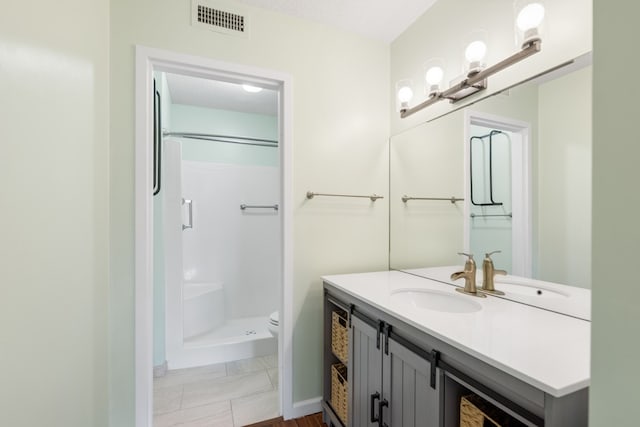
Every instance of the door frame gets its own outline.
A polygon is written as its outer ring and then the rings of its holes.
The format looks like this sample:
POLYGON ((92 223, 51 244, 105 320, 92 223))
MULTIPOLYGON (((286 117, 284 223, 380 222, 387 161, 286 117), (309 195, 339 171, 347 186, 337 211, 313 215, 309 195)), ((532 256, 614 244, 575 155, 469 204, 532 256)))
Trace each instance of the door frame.
POLYGON ((294 415, 292 369, 293 363, 292 346, 293 326, 292 322, 293 306, 293 199, 292 195, 293 125, 292 119, 293 105, 291 76, 284 73, 136 45, 135 95, 135 351, 135 427, 151 427, 153 419, 153 197, 152 193, 153 105, 153 71, 164 71, 236 83, 250 83, 279 91, 279 124, 281 191, 280 205, 282 233, 282 284, 280 294, 280 329, 278 337, 278 353, 280 412, 286 420, 294 415))
POLYGON ((482 112, 470 110, 465 110, 464 121, 464 174, 465 178, 464 189, 464 247, 468 254, 470 250, 470 202, 471 198, 470 189, 470 160, 469 156, 471 131, 470 130, 471 125, 477 125, 520 134, 522 141, 521 147, 512 147, 512 167, 518 166, 521 173, 517 175, 512 174, 512 188, 519 188, 519 192, 512 191, 512 270, 510 274, 527 277, 532 277, 532 256, 533 252, 532 225, 532 169, 531 124, 527 122, 482 112))

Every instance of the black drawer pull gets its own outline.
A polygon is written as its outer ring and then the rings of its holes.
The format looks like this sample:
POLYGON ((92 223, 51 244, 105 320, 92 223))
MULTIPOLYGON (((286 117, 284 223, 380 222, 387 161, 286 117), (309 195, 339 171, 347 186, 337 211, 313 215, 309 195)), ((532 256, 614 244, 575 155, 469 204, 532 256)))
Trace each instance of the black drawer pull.
POLYGON ((378 415, 379 421, 378 419, 379 425, 381 427, 386 426, 386 425, 383 421, 383 408, 389 406, 388 402, 386 399, 382 399, 381 401, 380 399, 378 406, 379 406, 378 415))
POLYGON ((380 395, 377 391, 370 396, 370 423, 374 423, 379 421, 379 418, 375 416, 375 401, 380 398, 380 395))

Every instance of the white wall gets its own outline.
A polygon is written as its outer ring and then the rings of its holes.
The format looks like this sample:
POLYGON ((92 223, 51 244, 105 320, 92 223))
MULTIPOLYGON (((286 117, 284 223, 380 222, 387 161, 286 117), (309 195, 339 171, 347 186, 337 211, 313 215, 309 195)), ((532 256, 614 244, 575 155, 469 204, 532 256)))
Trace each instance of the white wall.
POLYGON ((635 51, 637 39, 634 35, 640 10, 640 3, 634 2, 595 0, 594 42, 593 155, 593 237, 592 270, 593 274, 592 333, 592 374, 590 392, 590 426, 609 426, 632 427, 638 424, 635 413, 640 403, 638 388, 640 373, 638 362, 640 343, 637 330, 640 323, 640 310, 637 295, 639 280, 633 273, 640 257, 640 228, 637 223, 640 209, 640 194, 637 190, 640 174, 638 163, 640 152, 637 134, 639 86, 627 83, 635 78, 640 62, 637 56, 628 54, 635 51))
POLYGON ((387 198, 371 203, 367 200, 304 199, 306 191, 387 194, 387 166, 389 54, 388 46, 314 23, 258 9, 251 9, 251 38, 236 38, 189 26, 189 1, 113 0, 111 4, 111 152, 114 173, 111 177, 111 279, 110 356, 112 361, 110 398, 112 426, 130 426, 133 421, 133 348, 134 341, 133 246, 134 46, 138 44, 286 72, 293 77, 294 165, 294 333, 293 350, 294 402, 313 398, 321 395, 321 274, 387 269, 387 198))
POLYGON ((33 2, 4 2, 0 15, 0 128, 2 132, 0 163, 0 344, 0 425, 19 427, 44 426, 66 427, 107 426, 107 386, 108 215, 109 65, 108 47, 109 2, 105 0, 52 2, 37 0, 33 2))
MULTIPOLYGON (((489 66, 494 64, 519 50, 515 43, 513 2, 498 0, 481 1, 473 0, 442 0, 437 2, 391 44, 391 79, 389 85, 390 94, 395 101, 395 84, 398 80, 409 78, 414 81, 414 105, 425 99, 424 90, 424 63, 431 58, 438 57, 445 59, 445 82, 462 75, 464 44, 467 33, 478 29, 488 30, 488 48, 486 61, 489 66)), ((515 83, 590 51, 592 35, 592 9, 590 0, 546 1, 545 28, 541 52, 491 77, 488 89, 462 102, 463 104, 485 94, 497 92, 515 83)), ((443 101, 405 119, 400 119, 397 111, 391 111, 391 129, 394 134, 450 110, 455 106, 443 101)), ((389 104, 391 109, 395 109, 395 102, 389 104)))

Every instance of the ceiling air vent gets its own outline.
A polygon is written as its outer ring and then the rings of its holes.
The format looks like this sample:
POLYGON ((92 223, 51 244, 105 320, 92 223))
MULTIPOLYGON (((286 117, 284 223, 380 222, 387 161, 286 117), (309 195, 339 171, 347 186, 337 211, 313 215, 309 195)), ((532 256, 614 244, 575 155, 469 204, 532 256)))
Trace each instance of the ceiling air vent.
POLYGON ((247 37, 248 35, 248 27, 249 21, 247 11, 239 5, 217 0, 192 0, 192 25, 199 27, 226 34, 247 37))

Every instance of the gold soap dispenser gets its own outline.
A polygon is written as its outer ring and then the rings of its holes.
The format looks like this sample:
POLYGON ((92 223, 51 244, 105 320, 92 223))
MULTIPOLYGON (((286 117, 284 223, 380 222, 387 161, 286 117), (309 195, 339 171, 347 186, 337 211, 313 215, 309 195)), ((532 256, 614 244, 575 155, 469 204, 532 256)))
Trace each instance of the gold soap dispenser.
POLYGON ((496 270, 492 260, 490 256, 496 253, 500 253, 502 251, 493 251, 495 252, 486 253, 483 262, 483 282, 480 291, 486 293, 497 295, 504 295, 504 292, 495 289, 494 282, 494 278, 496 274, 502 275, 506 275, 508 273, 504 270, 496 270))

